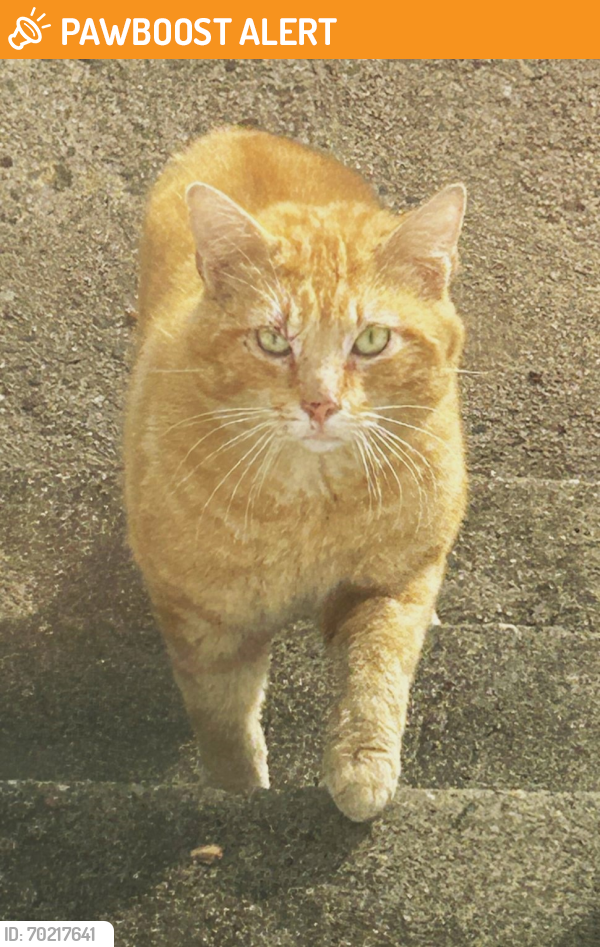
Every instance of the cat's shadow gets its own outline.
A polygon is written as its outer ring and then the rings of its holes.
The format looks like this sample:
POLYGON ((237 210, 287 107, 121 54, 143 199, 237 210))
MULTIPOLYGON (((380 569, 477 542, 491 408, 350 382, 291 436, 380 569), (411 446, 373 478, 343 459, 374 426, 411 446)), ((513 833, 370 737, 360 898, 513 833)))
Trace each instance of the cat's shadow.
POLYGON ((36 613, 3 625, 0 637, 3 685, 0 691, 0 780, 32 780, 68 784, 89 779, 88 788, 74 789, 55 803, 51 786, 36 795, 33 810, 25 799, 22 812, 8 804, 15 819, 15 838, 28 831, 29 815, 41 808, 45 833, 32 858, 29 844, 17 844, 10 854, 9 890, 4 892, 13 918, 108 917, 141 897, 162 879, 190 869, 192 849, 206 842, 222 846, 224 860, 203 874, 203 884, 259 903, 292 886, 309 886, 331 876, 370 829, 345 821, 324 791, 312 788, 257 793, 247 800, 221 794, 205 796, 196 789, 193 767, 182 761, 182 747, 191 744, 192 734, 143 585, 127 549, 119 496, 115 492, 105 513, 112 527, 99 533, 93 546, 78 560, 76 543, 69 549, 54 549, 50 538, 46 555, 63 557, 62 577, 36 613))
POLYGON ((316 787, 275 792, 261 791, 243 802, 232 797, 223 797, 216 803, 203 806, 197 828, 207 838, 214 838, 223 847, 224 855, 221 873, 215 871, 215 882, 221 889, 256 902, 267 900, 288 889, 308 887, 331 878, 356 848, 372 831, 368 824, 352 823, 339 812, 326 792, 316 787))
MULTIPOLYGON (((53 594, 33 615, 0 624, 0 780, 96 780, 140 783, 144 782, 197 781, 202 774, 190 726, 144 586, 126 545, 124 519, 116 500, 111 513, 112 529, 99 535, 92 549, 74 565, 65 568, 53 594)), ((320 660, 318 641, 310 644, 308 654, 290 654, 302 649, 295 637, 274 662, 270 695, 263 722, 267 733, 274 727, 278 737, 271 755, 271 771, 276 785, 315 782, 320 754, 321 722, 313 701, 305 702, 305 665, 320 660)))
POLYGON ((371 830, 368 826, 349 823, 337 810, 324 792, 314 789, 262 792, 247 800, 219 793, 203 797, 185 789, 116 787, 112 785, 59 793, 56 799, 49 788, 32 803, 26 801, 21 817, 17 803, 8 809, 17 824, 5 826, 16 842, 7 859, 9 886, 0 886, 0 900, 12 918, 40 919, 92 917, 113 920, 138 909, 144 914, 144 897, 155 899, 162 886, 171 891, 195 878, 191 897, 210 903, 214 897, 258 904, 268 901, 278 913, 279 897, 289 889, 306 889, 331 879, 371 830), (223 859, 208 867, 194 860, 193 850, 208 843, 222 848, 223 859), (27 843, 32 820, 39 819, 39 810, 51 804, 52 808, 34 852, 27 843))
POLYGON ((51 536, 42 539, 48 563, 59 563, 61 577, 36 612, 18 620, 3 622, 0 631, 0 779, 158 781, 178 762, 181 744, 191 740, 190 729, 143 586, 125 543, 125 526, 116 489, 101 515, 111 528, 100 530, 91 548, 79 560, 77 541, 55 548, 51 536))
MULTIPOLYGON (((73 482, 67 494, 55 497, 54 505, 59 522, 64 511, 77 511, 79 520, 95 523, 92 544, 59 530, 53 521, 30 538, 37 544, 40 565, 39 610, 0 625, 0 779, 73 780, 168 783, 174 778, 195 782, 201 775, 191 729, 143 583, 126 543, 124 513, 120 485, 114 479, 98 497, 84 482, 73 482), (59 579, 51 579, 55 567, 59 579)), ((306 701, 306 673, 321 659, 319 642, 303 647, 297 636, 281 650, 273 664, 272 685, 264 719, 265 730, 277 732, 271 755, 271 770, 276 786, 315 782, 319 764, 322 722, 314 696, 306 701)), ((17 483, 10 500, 22 508, 32 501, 27 487, 17 483)), ((22 535, 15 531, 7 551, 18 556, 22 547, 22 535)))

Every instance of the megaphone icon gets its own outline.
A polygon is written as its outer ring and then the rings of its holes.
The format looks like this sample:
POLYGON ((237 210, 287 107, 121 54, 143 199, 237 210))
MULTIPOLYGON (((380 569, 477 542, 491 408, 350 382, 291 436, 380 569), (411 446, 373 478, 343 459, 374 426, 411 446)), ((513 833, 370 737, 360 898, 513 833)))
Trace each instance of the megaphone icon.
MULTIPOLYGON (((31 17, 35 12, 35 6, 29 16, 22 16, 17 19, 15 31, 9 37, 9 42, 12 47, 17 50, 30 43, 36 44, 40 42, 42 38, 41 29, 48 28, 50 24, 40 28, 36 22, 31 17)), ((42 14, 38 19, 39 22, 46 14, 42 14)))

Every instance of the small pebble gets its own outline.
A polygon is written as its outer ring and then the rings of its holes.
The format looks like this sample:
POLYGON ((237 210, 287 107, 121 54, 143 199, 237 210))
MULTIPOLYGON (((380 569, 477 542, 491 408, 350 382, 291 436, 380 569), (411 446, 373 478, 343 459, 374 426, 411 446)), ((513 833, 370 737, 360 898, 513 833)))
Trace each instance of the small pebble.
POLYGON ((211 845, 204 845, 192 850, 190 854, 193 859, 209 865, 221 859, 223 855, 223 851, 221 847, 212 843, 211 845))

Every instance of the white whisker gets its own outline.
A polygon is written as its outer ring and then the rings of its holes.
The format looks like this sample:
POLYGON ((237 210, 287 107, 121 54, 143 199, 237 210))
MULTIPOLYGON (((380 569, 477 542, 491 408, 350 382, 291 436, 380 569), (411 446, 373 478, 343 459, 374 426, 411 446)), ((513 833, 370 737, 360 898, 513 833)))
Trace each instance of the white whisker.
POLYGON ((187 374, 206 373, 206 370, 202 368, 188 368, 184 369, 150 369, 147 374, 187 374))
MULTIPOLYGON (((372 440, 372 446, 374 450, 376 450, 391 472, 398 485, 400 506, 399 513, 403 505, 403 489, 402 484, 388 456, 375 440, 372 440)), ((387 474, 385 474, 386 478, 387 483, 387 474)))
POLYGON ((396 458, 400 461, 411 476, 417 489, 419 505, 419 513, 417 525, 417 533, 420 528, 423 514, 423 497, 428 498, 422 487, 422 475, 415 463, 407 452, 390 438, 387 431, 379 427, 370 429, 374 436, 379 439, 396 458))
POLYGON ((397 409, 415 409, 433 412, 437 410, 437 407, 433 407, 420 405, 402 404, 394 404, 390 405, 377 405, 376 407, 377 411, 397 409))
POLYGON ((160 436, 164 437, 173 430, 182 426, 191 425, 195 422, 233 418, 248 418, 255 417, 259 413, 267 414, 271 414, 271 409, 263 408, 246 408, 232 409, 220 408, 189 417, 176 422, 162 432, 160 436))
MULTIPOLYGON (((261 444, 263 440, 269 437, 270 433, 268 430, 260 436, 258 442, 253 443, 249 450, 234 464, 219 482, 213 490, 203 507, 197 522, 196 533, 196 546, 198 541, 198 535, 201 521, 212 499, 220 488, 235 471, 256 449, 261 444)), ((254 430, 250 433, 256 433, 254 430)))
MULTIPOLYGON (((406 441, 389 431, 381 425, 375 424, 370 428, 371 432, 378 434, 384 437, 391 443, 393 443, 406 459, 410 467, 415 471, 421 482, 423 482, 423 476, 418 466, 411 456, 406 453, 406 448, 414 449, 406 441)), ((423 455, 419 455, 423 460, 423 455)))
POLYGON ((376 490, 378 502, 378 515, 380 516, 382 512, 383 498, 383 493, 378 475, 378 470, 382 470, 383 468, 381 463, 374 453, 372 445, 365 431, 360 431, 364 451, 373 471, 373 479, 376 490))
POLYGON ((232 492, 225 515, 225 520, 227 518, 238 489, 251 467, 255 461, 265 449, 267 449, 275 436, 275 432, 270 431, 268 439, 263 444, 257 453, 253 456, 248 464, 244 469, 232 492))
POLYGON ((256 425, 252 428, 237 435, 213 451, 201 460, 179 483, 176 488, 177 489, 191 477, 202 466, 213 457, 229 449, 235 444, 241 441, 242 443, 254 434, 268 426, 270 427, 273 422, 266 421, 256 425))
POLYGON ((451 372, 463 374, 476 375, 492 375, 497 373, 497 370, 476 371, 457 368, 452 367, 448 367, 442 370, 446 372, 451 372))
POLYGON ((444 446, 447 449, 449 449, 447 442, 432 432, 420 427, 401 421, 373 412, 364 412, 366 417, 385 421, 389 423, 404 427, 426 435, 434 439, 444 446))
MULTIPOLYGON (((405 448, 413 452, 424 466, 430 478, 434 495, 434 505, 436 504, 438 495, 438 481, 435 469, 425 455, 412 444, 400 437, 396 433, 376 424, 376 428, 401 449, 405 448)), ((429 512, 431 509, 429 502, 429 495, 423 479, 423 475, 415 461, 410 458, 414 467, 424 488, 427 501, 427 505, 429 512)))
POLYGON ((400 437, 395 432, 391 431, 376 422, 372 425, 375 429, 385 433, 390 438, 401 446, 413 452, 420 460, 431 474, 431 477, 435 487, 435 475, 433 467, 425 455, 409 442, 400 437))
MULTIPOLYGON (((170 482, 172 483, 175 479, 181 468, 183 467, 190 456, 207 438, 221 430, 235 424, 241 423, 247 420, 244 416, 241 418, 235 418, 217 426, 218 427, 212 429, 200 438, 188 451, 185 456, 181 459, 172 476, 170 482)), ((178 484, 175 490, 187 479, 187 477, 178 484)), ((228 441, 227 445, 233 441, 228 441)))
POLYGON ((366 438, 363 431, 357 430, 358 438, 354 441, 360 453, 367 479, 367 485, 369 493, 369 511, 372 516, 373 512, 373 500, 378 498, 381 503, 381 493, 379 483, 373 477, 374 467, 370 456, 366 449, 366 438))
POLYGON ((373 494, 371 481, 370 470, 367 464, 362 442, 362 438, 360 432, 357 432, 358 434, 353 443, 357 450, 364 469, 369 501, 369 513, 372 514, 372 498, 373 494))
POLYGON ((266 455, 256 473, 249 491, 244 520, 244 538, 250 524, 254 505, 258 500, 267 475, 273 464, 274 460, 280 456, 283 448, 283 444, 273 444, 273 438, 266 455), (258 478, 260 478, 257 489, 255 486, 257 482, 258 478))

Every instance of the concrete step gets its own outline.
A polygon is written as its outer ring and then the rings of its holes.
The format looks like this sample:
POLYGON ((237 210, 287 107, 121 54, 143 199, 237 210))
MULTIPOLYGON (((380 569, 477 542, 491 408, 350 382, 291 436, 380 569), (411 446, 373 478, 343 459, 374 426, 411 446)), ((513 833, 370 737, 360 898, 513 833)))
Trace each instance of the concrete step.
MULTIPOLYGON (((480 625, 432 629, 415 683, 411 713, 405 742, 403 779, 410 785, 590 790, 600 786, 600 762, 597 751, 600 732, 600 707, 596 699, 600 662, 597 636, 592 633, 480 625)), ((5 685, 0 696, 0 778, 87 779, 176 782, 201 779, 189 726, 158 633, 150 629, 141 636, 124 637, 106 626, 93 633, 72 629, 68 648, 63 635, 46 638, 39 648, 14 654, 4 666, 5 685)), ((312 785, 318 782, 322 736, 330 697, 329 679, 320 638, 309 626, 298 626, 276 643, 272 679, 264 719, 269 742, 273 785, 312 785)))
MULTIPOLYGON (((473 787, 580 790, 600 790, 600 708, 596 696, 600 667, 599 636, 553 628, 544 630, 488 625, 432 628, 416 678, 403 754, 403 781, 415 787, 473 787)), ((309 632, 283 640, 276 658, 266 715, 272 777, 275 785, 318 782, 323 732, 330 700, 327 671, 318 637, 309 632)))
POLYGON ((575 629, 596 627, 600 611, 600 491, 598 485, 576 481, 545 481, 526 479, 472 478, 469 513, 449 562, 448 576, 441 595, 439 613, 449 622, 494 621, 532 625, 558 625, 575 629))
POLYGON ((561 947, 598 947, 597 861, 600 833, 600 795, 591 793, 510 793, 476 790, 402 790, 383 818, 370 825, 355 825, 342 818, 324 792, 317 789, 259 792, 249 800, 179 787, 102 784, 5 783, 0 786, 1 863, 0 914, 4 919, 106 919, 115 925, 117 947, 238 947, 287 947, 318 943, 320 947, 561 947), (209 867, 191 856, 194 848, 209 844, 221 846, 223 857, 209 867))

